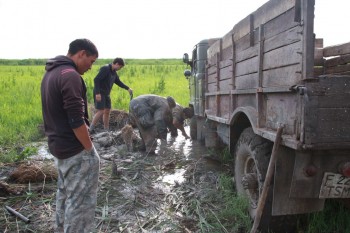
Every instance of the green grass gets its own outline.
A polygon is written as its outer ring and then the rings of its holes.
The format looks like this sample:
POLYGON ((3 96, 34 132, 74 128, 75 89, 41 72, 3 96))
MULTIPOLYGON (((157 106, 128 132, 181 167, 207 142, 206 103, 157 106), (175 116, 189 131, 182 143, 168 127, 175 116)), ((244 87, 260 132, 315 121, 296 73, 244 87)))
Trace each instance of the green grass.
POLYGON ((306 229, 303 233, 341 233, 350 232, 350 212, 348 208, 347 208, 341 203, 334 199, 330 199, 326 201, 324 210, 320 212, 314 213, 308 215, 308 223, 306 229))
MULTIPOLYGON (((42 124, 42 118, 40 92, 40 88, 41 80, 45 71, 43 65, 0 65, 0 107, 1 111, 0 118, 0 162, 10 162, 16 160, 21 152, 26 146, 30 142, 38 140, 41 136, 38 130, 38 125, 42 124)), ((127 65, 123 69, 118 72, 120 78, 123 82, 134 90, 134 97, 143 94, 149 93, 164 96, 173 96, 178 103, 184 106, 188 105, 189 97, 188 82, 183 75, 183 72, 186 67, 181 60, 170 59, 152 60, 143 60, 131 59, 130 61, 126 60, 127 65)), ((130 99, 129 92, 114 85, 111 95, 113 109, 119 109, 128 111, 128 107, 130 99)), ((101 66, 108 63, 110 60, 99 60, 90 71, 86 72, 83 77, 87 85, 88 91, 88 100, 89 104, 93 104, 93 80, 101 66)))
POLYGON ((252 226, 252 222, 249 215, 248 211, 248 207, 249 203, 247 199, 241 196, 237 195, 236 191, 233 189, 233 185, 232 178, 229 174, 225 174, 220 176, 219 183, 219 191, 224 201, 225 205, 221 210, 216 216, 210 216, 208 221, 215 222, 215 220, 220 219, 220 223, 217 221, 214 224, 218 229, 221 225, 221 228, 226 229, 227 232, 249 232, 252 226))

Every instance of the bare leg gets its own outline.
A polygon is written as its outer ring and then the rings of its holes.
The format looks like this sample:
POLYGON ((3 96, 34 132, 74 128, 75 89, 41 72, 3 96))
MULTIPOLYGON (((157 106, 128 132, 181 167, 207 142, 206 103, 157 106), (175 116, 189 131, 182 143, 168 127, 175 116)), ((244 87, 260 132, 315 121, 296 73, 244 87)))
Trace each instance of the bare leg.
POLYGON ((93 127, 95 127, 97 123, 100 119, 104 112, 104 110, 97 110, 97 112, 95 114, 91 123, 91 127, 93 131, 93 127))
POLYGON ((104 129, 107 130, 109 130, 109 126, 110 114, 110 109, 104 109, 103 116, 104 129))

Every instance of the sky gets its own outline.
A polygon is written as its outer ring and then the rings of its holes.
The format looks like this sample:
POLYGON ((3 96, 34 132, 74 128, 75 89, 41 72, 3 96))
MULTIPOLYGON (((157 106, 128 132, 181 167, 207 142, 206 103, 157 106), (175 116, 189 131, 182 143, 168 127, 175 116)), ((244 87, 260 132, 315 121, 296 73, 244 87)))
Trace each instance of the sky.
MULTIPOLYGON (((99 51, 99 58, 113 58, 117 57, 146 59, 147 58, 181 58, 185 52, 190 54, 195 44, 203 39, 224 36, 238 22, 264 4, 268 0, 111 0, 0 0, 0 58, 5 59, 49 58, 59 55, 66 55, 69 43, 78 38, 88 38, 96 45, 99 51)), ((350 20, 349 12, 350 0, 316 0, 315 9, 315 32, 317 38, 324 38, 324 46, 334 45, 350 41, 350 31, 347 25, 350 20)))

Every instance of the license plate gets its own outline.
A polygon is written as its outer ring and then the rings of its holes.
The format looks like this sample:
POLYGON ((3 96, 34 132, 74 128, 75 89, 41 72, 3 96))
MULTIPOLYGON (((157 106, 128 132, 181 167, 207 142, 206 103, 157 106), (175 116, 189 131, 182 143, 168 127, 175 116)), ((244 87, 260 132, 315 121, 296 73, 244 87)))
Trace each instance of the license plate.
POLYGON ((350 178, 344 176, 340 174, 334 173, 326 172, 323 178, 319 196, 319 198, 350 198, 350 178))

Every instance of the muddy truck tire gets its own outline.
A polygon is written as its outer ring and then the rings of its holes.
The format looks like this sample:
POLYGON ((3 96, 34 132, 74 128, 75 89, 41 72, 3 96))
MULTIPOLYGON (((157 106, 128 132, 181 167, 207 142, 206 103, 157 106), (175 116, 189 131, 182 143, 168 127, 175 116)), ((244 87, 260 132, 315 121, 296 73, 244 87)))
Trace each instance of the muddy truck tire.
MULTIPOLYGON (((240 136, 235 148, 234 155, 235 155, 234 168, 234 177, 237 193, 247 198, 249 202, 249 211, 250 217, 254 220, 257 210, 258 204, 268 167, 273 145, 273 143, 255 134, 252 128, 250 127, 244 130, 240 136)), ((262 232, 271 232, 278 233, 295 232, 297 224, 297 219, 295 215, 287 216, 272 216, 272 202, 273 182, 272 182, 269 189, 261 219, 258 229, 262 232)))
POLYGON ((204 128, 205 121, 206 119, 202 117, 197 116, 193 116, 190 120, 190 136, 192 140, 196 140, 203 144, 205 143, 205 126, 204 128))
POLYGON ((192 140, 197 140, 197 121, 196 117, 192 117, 190 120, 190 136, 192 140))

